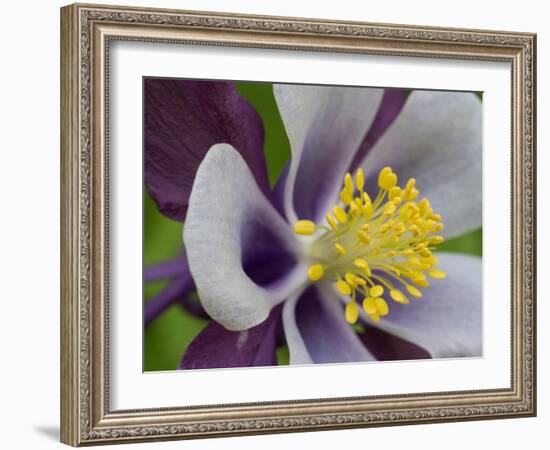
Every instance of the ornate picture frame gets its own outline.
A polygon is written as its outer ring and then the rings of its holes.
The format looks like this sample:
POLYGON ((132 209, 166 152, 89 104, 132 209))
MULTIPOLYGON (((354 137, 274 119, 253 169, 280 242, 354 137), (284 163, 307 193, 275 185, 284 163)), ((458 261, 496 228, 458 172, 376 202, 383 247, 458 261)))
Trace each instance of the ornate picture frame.
POLYGON ((72 446, 158 440, 320 430, 361 427, 534 416, 536 412, 536 99, 536 35, 528 33, 457 29, 228 14, 77 4, 61 8, 61 441, 72 446), (445 60, 505 62, 511 66, 511 147, 508 154, 511 158, 511 213, 510 386, 505 388, 363 396, 319 399, 245 402, 200 406, 185 405, 115 411, 110 405, 109 300, 110 273, 109 210, 110 167, 109 162, 109 69, 110 45, 116 41, 130 41, 315 52, 345 53, 445 60))

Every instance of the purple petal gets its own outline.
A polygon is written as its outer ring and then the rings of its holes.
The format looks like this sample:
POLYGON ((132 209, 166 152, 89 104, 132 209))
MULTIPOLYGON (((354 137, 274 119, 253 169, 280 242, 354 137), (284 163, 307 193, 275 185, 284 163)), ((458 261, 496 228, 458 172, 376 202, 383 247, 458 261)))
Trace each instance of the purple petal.
POLYGON ((431 357, 429 353, 421 347, 401 338, 369 325, 365 323, 365 331, 359 334, 360 338, 369 351, 373 354, 376 359, 381 361, 396 360, 428 359, 431 357))
POLYGON ((170 218, 181 221, 185 220, 189 197, 197 170, 207 151, 216 143, 229 143, 238 150, 254 175, 261 190, 268 196, 269 190, 266 166, 263 151, 263 126, 260 118, 252 106, 238 94, 234 83, 230 82, 184 80, 175 79, 145 78, 144 83, 144 156, 145 182, 150 195, 156 202, 160 211, 170 218))
POLYGON ((267 319, 259 325, 244 331, 229 331, 215 321, 211 321, 190 344, 180 364, 178 369, 195 369, 241 367, 258 366, 270 366, 277 365, 276 350, 276 335, 281 316, 281 306, 273 309, 267 319))
POLYGON ((195 288, 193 281, 190 275, 189 276, 177 278, 174 280, 164 289, 157 295, 152 298, 145 304, 144 311, 144 325, 147 326, 157 317, 169 307, 173 304, 184 299, 186 295, 190 294, 195 288))
POLYGON ((176 259, 145 267, 143 273, 143 282, 147 283, 167 278, 171 278, 184 275, 189 272, 186 259, 184 258, 176 258, 176 259))
POLYGON ((384 90, 384 94, 382 98, 382 102, 379 108, 376 116, 368 132, 364 138, 359 149, 355 155, 349 170, 352 174, 362 163, 368 153, 371 149, 395 120, 405 104, 407 97, 407 90, 388 88, 384 90))
POLYGON ((311 359, 316 363, 354 362, 375 360, 374 356, 367 350, 357 335, 353 327, 346 322, 344 316, 344 311, 336 295, 329 288, 313 286, 306 290, 299 300, 296 309, 296 322, 311 359))
POLYGON ((447 278, 443 280, 432 280, 430 286, 422 290, 423 298, 413 299, 406 305, 391 302, 389 315, 381 319, 377 327, 423 348, 434 358, 453 357, 470 357, 482 355, 482 271, 481 258, 459 254, 445 253, 438 253, 439 266, 447 272, 447 278))
POLYGON ((344 174, 349 167, 359 147, 377 112, 383 93, 383 89, 322 86, 290 85, 276 85, 273 92, 291 145, 291 159, 286 181, 284 200, 286 217, 292 222, 298 219, 308 219, 317 221, 321 218, 336 199, 342 183, 344 174))

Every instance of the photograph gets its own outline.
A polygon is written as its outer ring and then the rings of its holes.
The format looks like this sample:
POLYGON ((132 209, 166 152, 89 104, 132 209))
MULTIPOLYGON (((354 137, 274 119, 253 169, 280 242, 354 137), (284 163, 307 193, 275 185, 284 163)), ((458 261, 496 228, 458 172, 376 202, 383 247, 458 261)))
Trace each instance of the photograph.
POLYGON ((499 17, 463 25, 438 18, 424 25, 421 17, 392 21, 382 17, 294 16, 155 7, 75 4, 60 8, 60 317, 60 441, 73 446, 369 428, 530 417, 537 415, 536 290, 536 141, 537 33, 527 25, 494 27, 499 17))
POLYGON ((400 360, 483 357, 482 223, 483 99, 481 92, 167 78, 143 76, 143 328, 143 371, 158 371, 342 363, 371 363, 400 360))

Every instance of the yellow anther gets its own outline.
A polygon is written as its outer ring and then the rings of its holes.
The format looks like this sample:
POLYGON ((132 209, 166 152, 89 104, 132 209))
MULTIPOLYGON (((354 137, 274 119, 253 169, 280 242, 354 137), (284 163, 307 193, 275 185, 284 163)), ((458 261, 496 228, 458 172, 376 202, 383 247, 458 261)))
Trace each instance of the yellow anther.
POLYGON ((378 181, 379 187, 381 184, 381 182, 383 178, 387 175, 392 173, 392 169, 388 166, 383 167, 379 173, 378 181))
POLYGON ((351 202, 353 198, 353 193, 345 189, 343 189, 340 193, 340 199, 345 205, 349 205, 351 202))
POLYGON ((365 274, 367 277, 371 277, 372 275, 371 269, 370 268, 367 262, 367 266, 363 269, 365 274))
POLYGON ((405 189, 408 191, 412 190, 414 187, 415 189, 416 181, 414 178, 410 178, 407 183, 405 189))
POLYGON ((385 233, 390 229, 390 225, 389 223, 385 223, 381 225, 379 229, 380 233, 385 233))
POLYGON ((358 238, 360 241, 362 243, 366 245, 370 244, 371 240, 370 238, 365 231, 361 230, 360 229, 357 233, 358 238))
POLYGON ((345 281, 341 279, 337 281, 336 286, 336 287, 339 293, 346 296, 351 294, 352 290, 350 285, 345 281))
POLYGON ((415 256, 411 256, 407 258, 408 265, 409 264, 416 267, 420 266, 424 266, 423 265, 418 257, 415 256))
POLYGON ((438 264, 438 259, 436 256, 432 254, 431 256, 426 258, 422 258, 422 263, 427 264, 431 266, 438 264))
POLYGON ((379 285, 375 285, 369 289, 369 293, 371 297, 379 297, 384 293, 384 289, 383 287, 379 285))
POLYGON ((312 281, 317 281, 321 279, 323 277, 324 273, 324 268, 319 264, 314 264, 309 267, 308 272, 309 279, 312 281))
POLYGON ((425 288, 429 286, 429 282, 425 279, 423 280, 412 280, 413 283, 418 286, 421 287, 425 288))
POLYGON ((361 286, 365 286, 366 284, 366 280, 363 278, 357 275, 355 280, 357 284, 361 286))
POLYGON ((413 281, 425 280, 427 278, 426 277, 423 272, 417 271, 411 271, 403 275, 409 278, 413 281))
POLYGON ((358 258, 354 260, 354 265, 359 268, 363 270, 365 274, 369 277, 371 276, 371 271, 368 263, 366 260, 359 258, 358 258))
POLYGON ((428 210, 429 207, 430 209, 430 203, 428 199, 424 198, 418 203, 418 206, 421 212, 424 212, 428 210))
POLYGON ((396 186, 397 182, 397 177, 390 167, 384 167, 379 174, 378 182, 378 186, 389 191, 396 186))
POLYGON ((333 209, 333 213, 337 220, 342 224, 346 224, 348 220, 347 214, 345 212, 341 207, 337 206, 336 205, 333 209))
POLYGON ((294 225, 294 231, 296 234, 303 235, 310 235, 314 233, 316 229, 316 227, 315 223, 309 220, 298 220, 294 225))
POLYGON ((377 314, 377 307, 375 299, 367 297, 368 298, 365 298, 362 304, 364 310, 368 315, 377 314))
POLYGON ((431 219, 436 220, 434 221, 440 222, 442 220, 442 216, 439 214, 432 214, 431 217, 431 219))
POLYGON ((397 182, 397 175, 393 173, 392 173, 388 175, 384 178, 383 184, 384 182, 383 187, 384 188, 388 190, 396 186, 397 182))
POLYGON ((335 247, 337 251, 340 255, 345 255, 347 252, 346 248, 342 245, 340 243, 336 243, 335 246, 335 247))
POLYGON ((378 296, 375 300, 377 314, 380 316, 386 316, 389 312, 389 307, 387 303, 383 298, 379 297, 378 296))
POLYGON ((362 211, 362 212, 365 217, 369 217, 372 213, 373 212, 373 208, 372 203, 367 203, 363 206, 362 211))
POLYGON ((411 285, 407 285, 406 289, 411 295, 417 298, 423 297, 422 296, 422 294, 420 290, 411 285))
POLYGON ((399 223, 394 226, 394 232, 399 236, 405 233, 406 229, 405 225, 403 223, 399 223))
POLYGON ((354 188, 353 184, 353 180, 351 175, 349 172, 345 174, 344 182, 344 186, 345 190, 353 194, 354 188))
POLYGON ((407 200, 414 200, 419 196, 419 192, 416 188, 412 188, 414 189, 411 189, 407 196, 407 200))
POLYGON ((401 190, 398 186, 394 186, 389 192, 388 197, 390 201, 393 201, 395 198, 400 197, 401 191, 401 190))
POLYGON ((419 254, 424 257, 430 257, 432 255, 431 251, 427 248, 423 248, 419 250, 419 254))
POLYGON ((336 231, 337 227, 338 227, 337 223, 333 217, 329 214, 328 213, 325 217, 327 222, 332 229, 336 231))
POLYGON ((367 192, 363 192, 362 195, 362 200, 365 205, 370 204, 372 203, 371 199, 368 194, 367 192))
POLYGON ((352 325, 356 323, 358 319, 359 314, 359 310, 357 304, 353 301, 351 301, 346 305, 345 310, 345 317, 347 322, 352 325))
POLYGON ((358 284, 356 275, 350 272, 347 272, 345 275, 345 279, 348 284, 353 288, 357 287, 358 284))
POLYGON ((393 215, 396 209, 396 208, 395 204, 390 202, 389 204, 388 202, 384 208, 384 215, 390 216, 393 215))
POLYGON ((369 315, 369 317, 373 322, 378 323, 380 320, 380 316, 377 314, 373 314, 369 315))
POLYGON ((417 225, 411 225, 408 229, 410 230, 414 237, 418 236, 420 233, 420 231, 417 225))
POLYGON ((359 210, 359 208, 355 202, 350 202, 349 207, 350 207, 350 211, 352 214, 356 214, 359 210))
POLYGON ((362 192, 363 191, 364 183, 364 174, 362 168, 359 168, 356 174, 356 181, 357 189, 362 192))
POLYGON ((401 291, 394 289, 390 291, 390 297, 395 301, 398 303, 403 304, 408 304, 409 300, 407 298, 401 291))
POLYGON ((429 241, 430 244, 437 245, 441 244, 444 240, 444 238, 443 237, 438 235, 439 236, 434 236, 430 237, 428 241, 429 241))
POLYGON ((433 269, 428 272, 428 274, 429 276, 435 279, 442 279, 446 278, 447 275, 446 272, 440 269, 433 269))

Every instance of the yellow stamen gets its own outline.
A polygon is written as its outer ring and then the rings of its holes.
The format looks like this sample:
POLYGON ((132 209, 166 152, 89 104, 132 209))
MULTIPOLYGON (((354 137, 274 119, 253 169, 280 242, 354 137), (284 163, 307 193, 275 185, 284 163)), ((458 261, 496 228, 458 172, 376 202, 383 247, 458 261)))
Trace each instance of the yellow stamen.
POLYGON ((365 231, 361 230, 360 229, 357 233, 357 236, 360 241, 364 244, 368 245, 370 243, 370 239, 368 235, 365 231))
POLYGON ((348 220, 348 217, 345 211, 340 207, 336 205, 333 209, 333 213, 337 220, 342 224, 346 224, 348 220))
POLYGON ((340 199, 345 205, 349 205, 352 202, 353 198, 352 192, 349 191, 345 189, 341 191, 340 195, 340 199))
POLYGON ((415 179, 410 177, 405 186, 397 186, 397 176, 390 167, 383 167, 378 176, 379 193, 374 198, 364 191, 365 185, 364 173, 360 168, 353 177, 349 172, 345 175, 339 203, 325 216, 328 226, 317 226, 309 220, 301 220, 294 224, 294 230, 297 234, 314 235, 315 239, 309 250, 310 265, 308 271, 309 279, 313 282, 321 280, 334 283, 338 294, 348 299, 345 311, 345 319, 352 324, 357 323, 359 310, 356 300, 363 297, 362 307, 370 320, 377 322, 383 317, 391 313, 390 300, 404 305, 409 303, 408 294, 414 298, 422 298, 422 289, 429 287, 428 276, 439 281, 446 277, 446 273, 437 267, 438 261, 433 252, 438 244, 443 243, 443 237, 438 234, 444 227, 441 216, 434 211, 428 199, 416 200, 419 194, 415 179))
POLYGON ((440 269, 433 269, 428 272, 428 274, 429 276, 435 279, 445 279, 447 275, 446 272, 440 269))
POLYGON ((337 230, 338 225, 334 218, 329 214, 328 214, 324 217, 326 217, 326 220, 330 227, 335 231, 337 230))
POLYGON ((394 186, 389 192, 388 196, 389 200, 393 201, 395 198, 399 197, 401 193, 401 189, 397 186, 394 186))
POLYGON ((340 243, 336 243, 335 246, 335 247, 337 251, 340 255, 345 255, 347 252, 346 248, 342 245, 340 243))
POLYGON ((404 304, 408 304, 410 302, 409 301, 401 291, 397 290, 391 290, 390 293, 390 297, 395 301, 398 303, 404 304))
POLYGON ((320 280, 323 276, 324 275, 324 271, 323 267, 319 264, 314 264, 309 267, 308 272, 309 279, 312 281, 316 281, 320 280))
POLYGON ((375 299, 367 297, 368 298, 365 298, 362 305, 364 310, 368 315, 377 314, 377 307, 375 299))
POLYGON ((379 297, 378 297, 374 299, 375 301, 377 314, 380 316, 386 316, 389 312, 389 307, 387 303, 383 298, 379 297))
POLYGON ((411 285, 407 285, 406 289, 411 295, 417 298, 423 297, 422 296, 422 294, 420 290, 411 285))
POLYGON ((397 182, 397 177, 389 167, 384 167, 381 171, 379 175, 378 183, 380 187, 389 191, 396 186, 397 182))
POLYGON ((358 283, 357 281, 357 277, 352 273, 351 272, 347 272, 345 275, 345 279, 348 284, 353 288, 357 287, 358 283))
POLYGON ((346 173, 344 180, 344 186, 345 190, 353 194, 354 189, 352 177, 350 173, 346 173))
POLYGON ((362 168, 359 168, 356 174, 356 181, 357 189, 362 192, 363 191, 364 183, 364 174, 362 168))
POLYGON ((369 291, 370 296, 375 297, 379 297, 384 294, 384 289, 383 287, 379 285, 374 285, 376 286, 371 287, 369 291))
POLYGON ((359 314, 359 310, 357 305, 354 301, 350 301, 346 306, 345 311, 345 317, 347 322, 352 325, 356 323, 358 319, 359 314))
POLYGON ((310 235, 314 233, 316 229, 316 227, 315 223, 309 220, 298 220, 294 225, 294 231, 296 234, 303 235, 310 235))
POLYGON ((352 290, 351 287, 346 281, 342 280, 338 280, 336 284, 337 289, 341 294, 346 296, 351 294, 352 290))
POLYGON ((369 315, 370 318, 373 322, 378 323, 380 321, 380 317, 377 313, 369 315))

